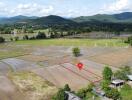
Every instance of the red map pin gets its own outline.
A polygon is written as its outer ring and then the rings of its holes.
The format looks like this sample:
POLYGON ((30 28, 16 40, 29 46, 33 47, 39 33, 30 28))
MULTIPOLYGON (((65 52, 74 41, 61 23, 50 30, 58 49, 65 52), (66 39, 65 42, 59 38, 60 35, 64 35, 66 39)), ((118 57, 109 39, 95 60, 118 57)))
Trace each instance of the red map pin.
POLYGON ((77 64, 77 66, 79 69, 80 70, 84 69, 83 68, 83 62, 82 64, 81 62, 77 64))

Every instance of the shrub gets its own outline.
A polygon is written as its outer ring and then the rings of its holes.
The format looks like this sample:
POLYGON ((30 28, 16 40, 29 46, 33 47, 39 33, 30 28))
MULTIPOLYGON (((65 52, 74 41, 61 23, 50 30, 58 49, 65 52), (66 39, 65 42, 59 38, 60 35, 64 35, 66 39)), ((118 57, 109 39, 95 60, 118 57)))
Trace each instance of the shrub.
POLYGON ((112 74, 113 76, 113 73, 111 69, 112 68, 110 68, 107 66, 106 66, 103 71, 103 79, 106 80, 111 80, 112 74))
POLYGON ((33 36, 34 37, 30 37, 29 40, 33 40, 37 39, 33 36))
POLYGON ((71 90, 68 84, 67 83, 64 87, 64 90, 67 91, 71 91, 71 90))
POLYGON ((45 33, 39 32, 38 33, 36 37, 36 39, 45 39, 46 37, 45 33))
POLYGON ((110 89, 106 91, 105 90, 106 95, 108 98, 112 98, 113 100, 117 100, 121 98, 120 92, 116 89, 112 88, 110 89))
POLYGON ((68 96, 65 92, 64 89, 60 88, 57 93, 58 94, 55 94, 52 98, 52 100, 67 100, 68 96))
POLYGON ((23 40, 28 40, 29 39, 28 35, 24 35, 23 38, 23 40))
POLYGON ((13 38, 11 36, 10 41, 13 41, 13 38))
POLYGON ((102 89, 107 91, 108 90, 109 90, 110 81, 108 80, 103 80, 101 83, 101 85, 102 89))
POLYGON ((16 40, 14 41, 18 41, 19 39, 19 37, 17 36, 13 38, 16 40))
POLYGON ((4 41, 6 40, 2 37, 0 37, 0 43, 6 42, 4 41))
POLYGON ((74 55, 76 57, 78 57, 80 54, 80 50, 77 46, 75 49, 74 47, 72 51, 74 55))

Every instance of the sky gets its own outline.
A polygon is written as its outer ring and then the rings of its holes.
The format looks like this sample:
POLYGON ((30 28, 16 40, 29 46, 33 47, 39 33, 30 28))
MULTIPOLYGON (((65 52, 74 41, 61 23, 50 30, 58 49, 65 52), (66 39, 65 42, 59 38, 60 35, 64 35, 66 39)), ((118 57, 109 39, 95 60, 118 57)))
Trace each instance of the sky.
POLYGON ((4 16, 8 17, 20 15, 31 16, 37 16, 42 17, 40 16, 56 15, 64 17, 72 17, 85 16, 89 16, 97 14, 111 14, 125 12, 132 12, 132 0, 0 0, 0 15, 1 17, 4 16))

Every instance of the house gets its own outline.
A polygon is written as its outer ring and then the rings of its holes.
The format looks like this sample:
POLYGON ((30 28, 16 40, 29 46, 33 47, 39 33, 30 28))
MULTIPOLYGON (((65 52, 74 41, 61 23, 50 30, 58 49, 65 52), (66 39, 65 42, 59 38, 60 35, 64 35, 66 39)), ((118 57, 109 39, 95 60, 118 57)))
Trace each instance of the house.
POLYGON ((70 92, 66 91, 64 92, 68 95, 68 99, 66 100, 82 100, 82 99, 75 95, 76 94, 74 94, 70 92))
POLYGON ((124 80, 116 79, 117 80, 112 80, 111 85, 115 87, 119 87, 123 85, 124 85, 125 81, 124 80))

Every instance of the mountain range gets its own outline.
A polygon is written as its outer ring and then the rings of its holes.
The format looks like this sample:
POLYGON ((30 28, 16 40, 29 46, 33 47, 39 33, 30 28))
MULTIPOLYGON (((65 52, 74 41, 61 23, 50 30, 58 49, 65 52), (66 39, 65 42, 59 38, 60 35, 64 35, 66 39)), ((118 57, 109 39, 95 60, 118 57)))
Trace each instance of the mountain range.
POLYGON ((122 12, 124 13, 116 14, 110 14, 112 15, 104 14, 99 14, 91 16, 82 16, 74 18, 69 18, 67 19, 59 16, 53 15, 43 17, 31 16, 31 17, 19 15, 20 16, 8 17, 1 17, 0 20, 0 24, 8 24, 21 23, 25 23, 39 25, 39 24, 44 25, 54 25, 58 24, 56 25, 65 24, 73 24, 77 23, 90 22, 104 22, 119 23, 132 23, 132 12, 122 12))

